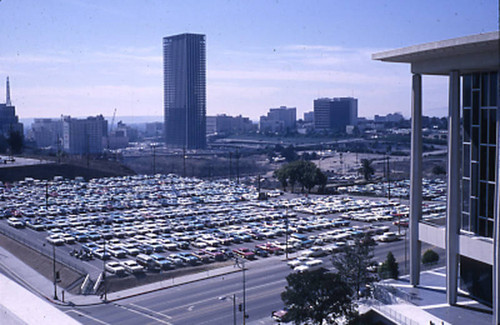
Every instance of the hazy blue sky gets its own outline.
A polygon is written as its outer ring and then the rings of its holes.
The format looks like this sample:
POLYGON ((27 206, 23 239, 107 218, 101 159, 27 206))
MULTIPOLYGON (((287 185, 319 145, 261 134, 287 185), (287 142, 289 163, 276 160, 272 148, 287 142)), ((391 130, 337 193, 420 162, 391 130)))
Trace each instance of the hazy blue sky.
MULTIPOLYGON (((207 115, 226 113, 233 115, 241 114, 256 119, 270 108, 282 105, 297 107, 299 116, 312 109, 313 98, 351 96, 359 98, 359 116, 370 116, 398 111, 408 117, 410 98, 410 77, 408 65, 376 62, 370 59, 371 53, 415 44, 498 30, 498 0, 449 0, 339 1, 335 0, 271 1, 210 1, 108 0, 104 1, 64 0, 2 0, 0 4, 0 81, 10 75, 12 100, 20 117, 55 117, 61 115, 83 116, 101 114, 110 116, 117 107, 117 115, 163 115, 162 37, 187 32, 207 34, 207 115)), ((424 115, 445 115, 447 102, 445 77, 424 78, 424 115)))

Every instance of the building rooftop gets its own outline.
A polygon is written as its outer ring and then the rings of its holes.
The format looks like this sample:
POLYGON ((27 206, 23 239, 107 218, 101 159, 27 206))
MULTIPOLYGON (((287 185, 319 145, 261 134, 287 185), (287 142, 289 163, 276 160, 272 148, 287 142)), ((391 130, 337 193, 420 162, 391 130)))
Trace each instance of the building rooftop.
POLYGON ((494 70, 498 70, 500 65, 500 31, 492 32, 427 43, 372 54, 372 59, 387 62, 410 63, 412 72, 414 73, 440 75, 446 75, 453 70, 458 70, 462 73, 484 70, 489 71, 494 70))

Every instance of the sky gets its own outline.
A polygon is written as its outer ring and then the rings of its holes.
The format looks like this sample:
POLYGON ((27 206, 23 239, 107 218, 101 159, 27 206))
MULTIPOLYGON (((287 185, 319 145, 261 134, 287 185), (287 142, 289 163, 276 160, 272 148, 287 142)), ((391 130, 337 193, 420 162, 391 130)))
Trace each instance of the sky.
MULTIPOLYGON (((370 60, 373 53, 417 44, 498 30, 498 0, 421 0, 417 1, 339 0, 178 0, 118 0, 96 1, 72 0, 0 0, 0 95, 5 91, 5 77, 10 76, 12 102, 19 118, 98 115, 111 116, 116 108, 118 116, 163 116, 162 37, 186 32, 206 34, 207 49, 207 115, 226 114, 247 116, 256 121, 271 108, 282 106, 296 107, 298 119, 313 108, 313 100, 320 97, 358 97, 358 115, 368 117, 395 112, 410 116, 410 67, 406 64, 386 63, 370 60)), ((447 109, 447 79, 443 77, 423 77, 423 114, 433 116, 445 116, 447 109)))

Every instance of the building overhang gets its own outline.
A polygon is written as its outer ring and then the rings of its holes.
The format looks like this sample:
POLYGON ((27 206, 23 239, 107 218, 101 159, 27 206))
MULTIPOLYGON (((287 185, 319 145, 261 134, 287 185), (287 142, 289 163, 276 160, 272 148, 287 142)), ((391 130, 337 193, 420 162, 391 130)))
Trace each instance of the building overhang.
POLYGON ((372 59, 387 62, 410 63, 412 73, 435 75, 447 75, 452 71, 458 70, 461 74, 465 73, 481 71, 498 71, 500 64, 500 31, 486 33, 473 35, 452 39, 428 43, 392 50, 372 54, 372 59))
MULTIPOLYGON (((462 233, 459 236, 459 250, 458 248, 459 255, 467 257, 489 265, 493 265, 493 241, 488 238, 469 235, 462 233)), ((425 222, 419 222, 419 240, 442 249, 446 249, 445 227, 433 225, 425 222)))

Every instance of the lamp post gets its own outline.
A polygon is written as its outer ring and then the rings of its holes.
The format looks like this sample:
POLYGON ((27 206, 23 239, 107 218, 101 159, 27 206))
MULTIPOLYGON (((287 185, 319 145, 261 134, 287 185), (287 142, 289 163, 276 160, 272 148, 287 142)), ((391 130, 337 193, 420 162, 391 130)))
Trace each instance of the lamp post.
POLYGON ((55 250, 55 246, 54 244, 52 245, 53 249, 53 274, 54 292, 54 299, 57 300, 58 300, 57 291, 57 285, 56 268, 56 259, 55 250))
POLYGON ((285 214, 285 228, 286 226, 285 233, 285 251, 286 259, 288 262, 289 257, 288 256, 289 249, 288 244, 288 234, 289 226, 288 211, 286 211, 285 214))
POLYGON ((246 318, 248 318, 248 316, 246 313, 246 286, 245 267, 245 260, 243 259, 241 259, 241 266, 239 263, 239 259, 237 258, 235 258, 235 265, 240 268, 242 269, 243 285, 243 301, 242 305, 243 319, 243 325, 247 324, 246 323, 246 318))
POLYGON ((104 240, 103 255, 103 277, 104 295, 104 302, 107 302, 107 295, 106 270, 105 266, 106 256, 106 240, 104 240))

